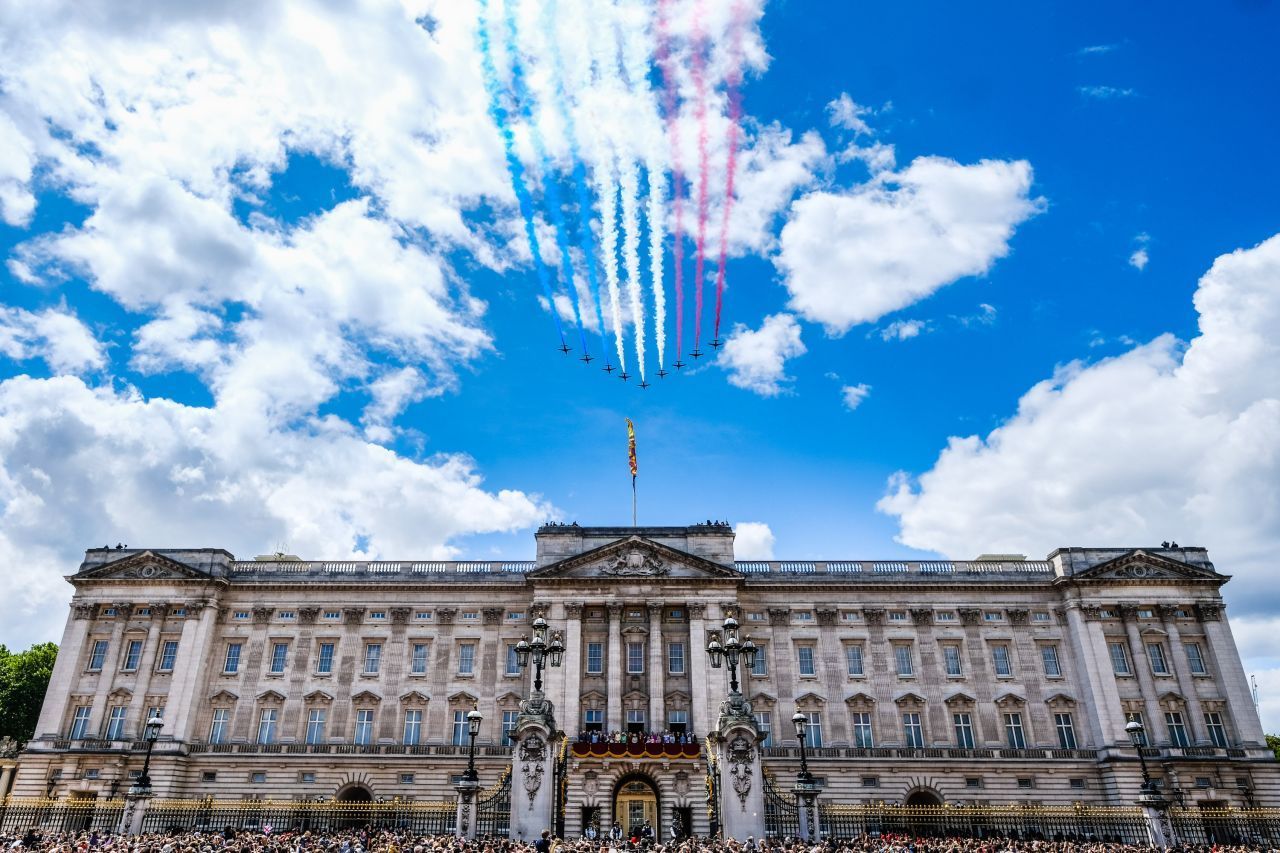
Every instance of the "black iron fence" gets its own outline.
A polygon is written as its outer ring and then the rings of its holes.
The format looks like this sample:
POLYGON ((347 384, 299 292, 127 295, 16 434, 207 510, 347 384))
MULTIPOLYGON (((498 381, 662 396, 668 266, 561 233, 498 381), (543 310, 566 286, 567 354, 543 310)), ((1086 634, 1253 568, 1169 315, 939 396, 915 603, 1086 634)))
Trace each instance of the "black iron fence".
POLYGON ((116 832, 125 806, 123 800, 17 798, 11 797, 0 801, 0 831, 21 833, 29 829, 45 831, 83 831, 116 832))
POLYGON ((187 831, 220 831, 229 827, 236 830, 264 831, 309 830, 322 832, 369 826, 378 828, 405 829, 422 834, 452 834, 456 825, 456 802, 419 802, 395 800, 379 802, 303 801, 272 801, 266 800, 232 801, 206 799, 202 800, 154 800, 147 809, 142 824, 142 832, 187 831))
POLYGON ((1183 843, 1210 844, 1250 845, 1270 848, 1280 846, 1280 809, 1252 809, 1242 810, 1229 808, 1225 809, 1173 809, 1169 815, 1178 840, 1183 843))
POLYGON ((1144 815, 1137 807, 1090 807, 1081 805, 1057 807, 999 806, 951 806, 841 805, 820 802, 818 823, 821 835, 838 838, 850 838, 868 835, 897 834, 931 837, 950 837, 1033 839, 1072 841, 1105 841, 1145 845, 1148 838, 1144 815))
POLYGON ((507 767, 496 784, 478 794, 477 798, 476 821, 476 835, 481 836, 505 836, 509 835, 511 800, 511 768, 507 767))
POLYGON ((763 774, 764 781, 765 835, 772 837, 795 837, 799 835, 799 816, 798 797, 792 792, 786 791, 779 787, 771 773, 764 769, 763 774))

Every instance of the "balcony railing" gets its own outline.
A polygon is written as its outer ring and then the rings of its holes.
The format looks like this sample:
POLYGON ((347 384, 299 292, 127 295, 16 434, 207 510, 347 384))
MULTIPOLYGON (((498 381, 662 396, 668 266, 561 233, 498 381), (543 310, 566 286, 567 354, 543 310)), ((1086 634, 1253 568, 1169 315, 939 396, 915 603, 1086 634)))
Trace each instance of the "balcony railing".
MULTIPOLYGON (((1038 748, 1017 749, 933 747, 912 748, 906 747, 820 747, 806 750, 806 754, 811 758, 953 759, 965 759, 1076 760, 1097 760, 1097 749, 1060 749, 1038 748)), ((800 753, 798 747, 767 747, 762 751, 766 757, 799 759, 800 753)))
POLYGON ((879 576, 898 575, 934 576, 1027 575, 1050 575, 1054 572, 1052 563, 1044 561, 872 561, 736 561, 735 568, 748 575, 768 574, 793 575, 823 574, 879 576))
MULTIPOLYGON (((188 746, 188 751, 193 754, 215 753, 220 754, 343 755, 399 755, 466 756, 468 751, 466 746, 447 744, 422 744, 416 745, 394 744, 361 744, 345 742, 316 744, 296 743, 273 743, 269 744, 251 743, 193 743, 188 746)), ((487 745, 477 747, 477 756, 510 756, 511 748, 507 746, 487 745)))

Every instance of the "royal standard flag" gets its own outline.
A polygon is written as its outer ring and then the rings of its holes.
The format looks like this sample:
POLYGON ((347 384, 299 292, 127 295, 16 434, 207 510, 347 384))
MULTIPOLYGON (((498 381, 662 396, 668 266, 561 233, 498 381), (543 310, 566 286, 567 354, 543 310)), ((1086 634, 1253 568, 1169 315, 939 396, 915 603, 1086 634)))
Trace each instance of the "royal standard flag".
POLYGON ((636 450, 636 440, 634 426, 630 418, 626 418, 628 437, 628 451, 630 470, 633 478, 637 475, 638 469, 636 450))

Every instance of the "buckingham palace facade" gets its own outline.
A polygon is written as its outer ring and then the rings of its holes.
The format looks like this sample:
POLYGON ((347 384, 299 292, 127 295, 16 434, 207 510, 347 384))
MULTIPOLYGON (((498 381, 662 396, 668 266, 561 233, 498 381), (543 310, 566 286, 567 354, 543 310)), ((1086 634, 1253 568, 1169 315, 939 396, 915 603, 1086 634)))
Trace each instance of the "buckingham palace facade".
POLYGON ((608 822, 652 795, 696 831, 706 831, 707 735, 728 689, 726 668, 711 668, 705 648, 731 614, 760 651, 739 675, 759 731, 765 772, 793 779, 799 762, 793 714, 803 713, 810 767, 826 798, 845 803, 974 804, 1131 804, 1141 782, 1138 756, 1124 729, 1134 719, 1145 726, 1147 764, 1163 791, 1189 806, 1280 806, 1280 768, 1267 747, 1220 594, 1225 582, 1203 548, 1059 548, 1042 561, 1001 554, 968 561, 736 561, 730 525, 709 522, 685 527, 591 527, 549 523, 536 532, 536 559, 526 562, 316 562, 280 554, 244 561, 221 549, 92 549, 69 579, 74 589, 59 655, 35 736, 0 786, 18 797, 110 797, 131 784, 143 762, 142 725, 154 716, 164 720, 149 771, 158 798, 442 800, 467 765, 467 711, 483 714, 476 756, 482 781, 497 778, 512 761, 507 737, 533 681, 515 650, 540 615, 565 648, 563 666, 546 669, 544 689, 564 738, 568 832, 589 820, 608 822))

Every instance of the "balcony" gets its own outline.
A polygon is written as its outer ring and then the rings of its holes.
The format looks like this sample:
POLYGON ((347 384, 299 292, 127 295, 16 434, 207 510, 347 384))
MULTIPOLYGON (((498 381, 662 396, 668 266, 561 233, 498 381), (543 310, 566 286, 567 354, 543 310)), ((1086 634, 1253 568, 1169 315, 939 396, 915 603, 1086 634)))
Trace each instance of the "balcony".
MULTIPOLYGON (((377 755, 382 756, 405 755, 428 756, 466 756, 468 751, 466 746, 447 744, 431 744, 409 745, 388 743, 376 744, 360 744, 345 742, 316 744, 294 743, 220 743, 216 744, 196 743, 188 745, 188 753, 193 754, 280 755, 377 755)), ((506 746, 489 745, 476 747, 477 756, 491 756, 508 757, 512 750, 506 746)))
MULTIPOLYGON (((1005 760, 1097 760, 1098 752, 1092 749, 1058 749, 1038 748, 1016 749, 933 747, 914 748, 900 747, 821 747, 805 750, 809 758, 916 759, 1005 760)), ((767 747, 762 750, 765 757, 799 759, 801 753, 797 747, 767 747)))

